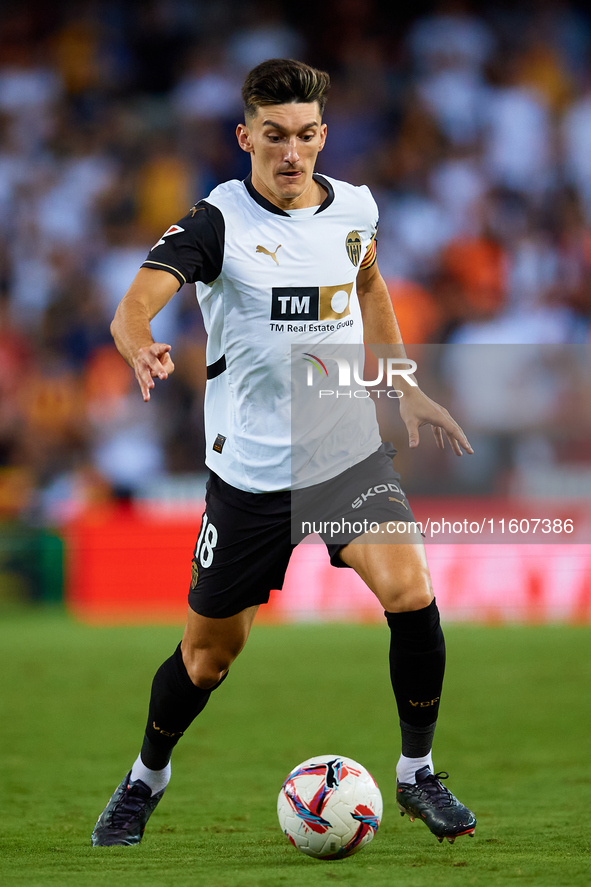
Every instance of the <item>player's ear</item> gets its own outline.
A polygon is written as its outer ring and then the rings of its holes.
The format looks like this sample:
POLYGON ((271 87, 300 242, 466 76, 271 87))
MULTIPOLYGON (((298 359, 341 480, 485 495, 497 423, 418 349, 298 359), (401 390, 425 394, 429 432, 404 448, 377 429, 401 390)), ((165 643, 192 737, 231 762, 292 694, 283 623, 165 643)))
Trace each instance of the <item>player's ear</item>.
POLYGON ((252 153, 253 149, 252 141, 250 132, 246 124, 240 123, 236 129, 236 134, 239 146, 244 151, 248 153, 252 153))
POLYGON ((321 151, 323 150, 325 144, 327 132, 327 124, 322 124, 320 131, 320 145, 318 150, 321 151))

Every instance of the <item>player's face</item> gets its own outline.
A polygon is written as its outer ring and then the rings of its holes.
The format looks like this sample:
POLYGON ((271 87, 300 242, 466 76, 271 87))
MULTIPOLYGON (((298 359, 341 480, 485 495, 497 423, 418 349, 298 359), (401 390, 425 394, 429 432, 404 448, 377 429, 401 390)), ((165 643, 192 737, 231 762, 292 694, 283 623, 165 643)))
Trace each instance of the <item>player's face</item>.
POLYGON ((255 117, 237 127, 237 136, 241 148, 252 155, 252 182, 257 191, 273 203, 283 209, 311 206, 322 201, 323 193, 312 177, 317 156, 324 146, 326 135, 326 126, 322 122, 317 102, 307 103, 293 103, 259 107, 255 117))

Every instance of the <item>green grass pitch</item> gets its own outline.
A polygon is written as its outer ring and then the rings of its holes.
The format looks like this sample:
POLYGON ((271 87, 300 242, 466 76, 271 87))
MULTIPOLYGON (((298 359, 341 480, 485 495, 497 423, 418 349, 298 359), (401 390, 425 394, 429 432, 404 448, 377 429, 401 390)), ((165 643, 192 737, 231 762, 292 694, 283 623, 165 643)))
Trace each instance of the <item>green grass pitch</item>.
POLYGON ((175 887, 303 887, 332 884, 419 887, 530 885, 591 885, 591 693, 591 629, 582 627, 507 627, 447 626, 448 668, 435 750, 435 767, 451 771, 450 787, 478 816, 476 838, 440 845, 422 824, 400 818, 394 800, 394 768, 399 749, 397 723, 387 670, 387 627, 334 625, 257 626, 230 676, 175 751, 172 781, 138 848, 91 848, 89 838, 97 815, 139 751, 152 673, 175 646, 180 632, 173 628, 93 628, 76 624, 61 613, 5 614, 0 625, 0 883, 6 887, 109 885, 175 887), (378 780, 384 799, 384 821, 374 841, 357 856, 336 862, 314 861, 298 853, 279 831, 275 810, 278 789, 290 769, 304 759, 319 753, 341 753, 362 762, 378 780))

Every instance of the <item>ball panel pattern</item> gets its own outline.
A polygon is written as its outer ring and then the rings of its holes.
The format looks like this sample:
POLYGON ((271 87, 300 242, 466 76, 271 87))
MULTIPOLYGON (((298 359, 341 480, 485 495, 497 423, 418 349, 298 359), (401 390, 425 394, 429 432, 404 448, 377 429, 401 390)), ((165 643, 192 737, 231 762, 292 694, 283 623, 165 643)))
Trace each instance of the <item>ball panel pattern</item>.
POLYGON ((373 839, 382 818, 382 798, 375 780, 363 766, 349 758, 336 755, 324 755, 308 759, 290 772, 281 789, 278 800, 278 815, 281 828, 294 846, 307 855, 321 859, 340 859, 354 854, 373 839))

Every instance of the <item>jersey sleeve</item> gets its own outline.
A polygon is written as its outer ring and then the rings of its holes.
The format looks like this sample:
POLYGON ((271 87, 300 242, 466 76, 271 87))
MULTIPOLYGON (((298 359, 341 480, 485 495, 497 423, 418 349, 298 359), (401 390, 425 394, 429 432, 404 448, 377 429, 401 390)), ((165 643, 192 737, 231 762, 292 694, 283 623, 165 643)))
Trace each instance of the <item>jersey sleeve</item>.
POLYGON ((223 215, 218 208, 203 200, 198 203, 177 223, 170 226, 150 251, 146 260, 141 267, 167 271, 177 278, 179 284, 199 282, 211 283, 220 275, 223 261, 225 230, 223 215))
POLYGON ((367 199, 367 205, 369 216, 369 226, 371 238, 359 267, 360 270, 365 270, 371 267, 377 261, 377 233, 379 221, 379 213, 377 205, 368 187, 366 186, 361 186, 362 193, 364 192, 367 199))
POLYGON ((359 267, 360 270, 364 270, 370 268, 377 261, 377 227, 376 232, 373 236, 366 250, 365 255, 359 267))

